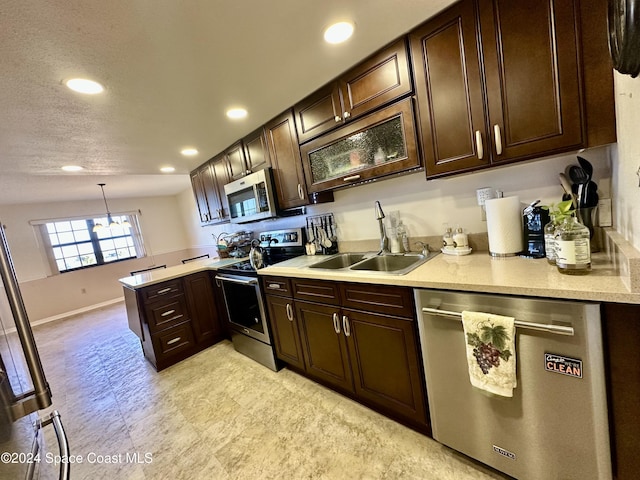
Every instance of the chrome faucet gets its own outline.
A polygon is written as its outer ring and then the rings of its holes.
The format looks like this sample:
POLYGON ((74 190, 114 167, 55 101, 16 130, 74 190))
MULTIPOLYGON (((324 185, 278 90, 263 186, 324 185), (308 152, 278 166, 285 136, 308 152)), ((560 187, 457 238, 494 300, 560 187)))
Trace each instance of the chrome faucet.
POLYGON ((377 255, 384 255, 390 253, 388 246, 389 242, 385 232, 383 221, 385 215, 382 209, 379 201, 375 201, 375 207, 376 219, 378 220, 380 233, 380 250, 377 255))

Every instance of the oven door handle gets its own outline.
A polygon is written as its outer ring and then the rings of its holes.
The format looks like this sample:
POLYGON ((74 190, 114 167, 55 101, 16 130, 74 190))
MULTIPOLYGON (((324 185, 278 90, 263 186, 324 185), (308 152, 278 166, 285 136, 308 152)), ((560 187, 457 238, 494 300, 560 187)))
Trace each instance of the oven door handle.
POLYGON ((216 275, 214 279, 219 280, 226 282, 234 283, 244 285, 256 285, 258 284, 258 280, 254 278, 252 278, 248 280, 244 280, 227 277, 221 276, 216 275))

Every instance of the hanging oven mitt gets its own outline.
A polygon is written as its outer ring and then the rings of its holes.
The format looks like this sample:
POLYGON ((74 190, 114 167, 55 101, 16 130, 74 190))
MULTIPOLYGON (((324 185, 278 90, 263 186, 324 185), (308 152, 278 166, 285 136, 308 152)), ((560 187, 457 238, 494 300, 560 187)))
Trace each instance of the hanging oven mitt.
POLYGON ((473 386, 496 395, 508 397, 513 397, 513 389, 517 386, 516 373, 515 340, 515 318, 479 312, 462 311, 462 319, 465 336, 467 361, 470 380, 473 386))

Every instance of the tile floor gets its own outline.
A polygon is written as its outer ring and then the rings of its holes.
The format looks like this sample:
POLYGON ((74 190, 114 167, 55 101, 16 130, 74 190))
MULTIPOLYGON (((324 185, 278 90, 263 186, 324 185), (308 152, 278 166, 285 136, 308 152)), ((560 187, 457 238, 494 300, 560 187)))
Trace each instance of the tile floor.
MULTIPOLYGON (((35 328, 35 334, 44 367, 54 395, 54 407, 60 411, 69 440, 72 455, 83 455, 84 463, 71 466, 72 479, 172 479, 241 479, 438 479, 505 479, 436 442, 286 369, 276 373, 235 352, 231 343, 224 341, 158 374, 144 359, 137 337, 128 330, 124 303, 35 328), (139 461, 125 461, 136 453, 139 461)), ((47 434, 51 447, 55 440, 50 428, 47 434)))

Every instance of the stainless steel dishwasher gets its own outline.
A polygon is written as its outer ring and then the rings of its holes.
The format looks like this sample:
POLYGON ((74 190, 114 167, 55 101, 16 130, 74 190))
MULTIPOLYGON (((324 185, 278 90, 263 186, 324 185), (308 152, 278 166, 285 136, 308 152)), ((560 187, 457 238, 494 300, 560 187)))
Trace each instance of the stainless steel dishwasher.
POLYGON ((606 480, 612 477, 599 304, 588 303, 416 289, 415 296, 433 436, 439 442, 521 480, 588 479, 606 480), (516 321, 516 353, 517 385, 512 398, 494 396, 470 385, 461 315, 462 310, 485 312, 514 317, 516 321))

